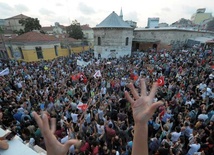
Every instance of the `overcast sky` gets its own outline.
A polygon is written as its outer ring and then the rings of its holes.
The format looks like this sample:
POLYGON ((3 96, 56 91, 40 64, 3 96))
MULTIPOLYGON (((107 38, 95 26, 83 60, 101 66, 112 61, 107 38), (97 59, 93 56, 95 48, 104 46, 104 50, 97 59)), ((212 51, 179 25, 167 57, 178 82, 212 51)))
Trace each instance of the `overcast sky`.
POLYGON ((195 13, 198 8, 206 8, 206 12, 210 12, 214 13, 214 0, 0 0, 0 19, 8 18, 22 13, 27 16, 39 19, 42 26, 47 26, 54 25, 55 22, 59 22, 60 24, 67 25, 71 24, 72 21, 76 19, 81 25, 88 24, 92 27, 96 26, 98 24, 110 14, 114 11, 119 15, 122 6, 124 20, 132 20, 137 22, 137 27, 145 27, 147 24, 147 19, 150 17, 159 17, 161 22, 165 22, 170 24, 182 18, 190 19, 192 14, 195 13))

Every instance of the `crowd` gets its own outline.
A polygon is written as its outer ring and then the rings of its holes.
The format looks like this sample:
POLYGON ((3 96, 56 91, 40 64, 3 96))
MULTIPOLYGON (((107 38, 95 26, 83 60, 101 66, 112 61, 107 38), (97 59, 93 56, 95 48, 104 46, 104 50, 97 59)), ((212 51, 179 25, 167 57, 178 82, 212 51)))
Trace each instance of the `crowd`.
MULTIPOLYGON (((38 115, 45 111, 49 117, 57 119, 56 130, 54 134, 59 142, 63 144, 70 139, 77 139, 82 141, 79 145, 72 145, 69 149, 68 155, 127 155, 131 154, 133 143, 134 128, 135 124, 130 103, 125 96, 124 92, 131 89, 128 84, 132 82, 137 90, 140 88, 140 79, 144 77, 148 93, 152 87, 152 83, 161 79, 154 101, 162 100, 164 104, 158 108, 148 122, 148 150, 150 154, 163 155, 181 155, 185 154, 192 155, 197 152, 200 154, 213 155, 214 139, 214 73, 213 69, 214 61, 212 52, 206 53, 202 50, 191 49, 187 51, 150 51, 133 53, 131 56, 125 56, 120 58, 96 59, 91 52, 85 52, 78 54, 73 54, 68 57, 62 57, 51 61, 29 62, 20 62, 15 60, 5 61, 0 63, 0 71, 9 68, 9 74, 0 77, 0 119, 2 128, 7 128, 16 132, 25 143, 29 142, 30 146, 38 145, 46 150, 44 137, 31 112, 36 111, 38 115), (91 62, 84 66, 78 65, 77 60, 84 62, 91 62)), ((147 132, 142 131, 142 135, 147 132)))

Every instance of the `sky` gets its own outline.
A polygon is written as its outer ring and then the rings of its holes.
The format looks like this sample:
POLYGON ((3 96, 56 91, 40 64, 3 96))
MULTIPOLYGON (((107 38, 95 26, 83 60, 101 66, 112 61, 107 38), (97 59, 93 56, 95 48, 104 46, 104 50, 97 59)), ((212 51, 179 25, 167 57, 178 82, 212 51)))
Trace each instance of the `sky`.
POLYGON ((34 18, 38 18, 42 26, 47 26, 54 25, 55 22, 59 22, 61 24, 66 26, 71 24, 73 20, 77 20, 81 25, 87 24, 91 27, 94 27, 101 22, 110 14, 114 11, 119 15, 122 7, 123 17, 124 20, 131 20, 137 22, 137 27, 146 27, 148 18, 155 17, 160 17, 160 23, 166 23, 171 24, 176 21, 182 18, 189 19, 191 18, 192 14, 194 14, 198 8, 206 8, 206 12, 214 13, 214 0, 105 0, 107 1, 101 0, 0 0, 0 19, 8 18, 22 13, 27 16, 34 18))

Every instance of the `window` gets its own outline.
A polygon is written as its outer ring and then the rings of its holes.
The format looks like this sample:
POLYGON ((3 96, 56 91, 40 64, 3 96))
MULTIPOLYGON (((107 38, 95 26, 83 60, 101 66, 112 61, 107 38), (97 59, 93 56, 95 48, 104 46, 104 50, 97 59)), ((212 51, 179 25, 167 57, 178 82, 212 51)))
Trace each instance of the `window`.
POLYGON ((102 38, 98 37, 98 46, 102 45, 101 44, 101 39, 102 38))
POLYGON ((39 47, 34 48, 36 49, 37 57, 39 59, 43 59, 43 56, 42 49, 43 48, 39 47))
POLYGON ((24 58, 23 52, 21 47, 18 47, 19 51, 20 51, 21 59, 25 59, 24 58))
POLYGON ((55 54, 57 57, 58 55, 58 45, 56 45, 54 46, 55 54))
POLYGON ((129 39, 130 38, 126 37, 126 44, 124 45, 128 46, 129 39))

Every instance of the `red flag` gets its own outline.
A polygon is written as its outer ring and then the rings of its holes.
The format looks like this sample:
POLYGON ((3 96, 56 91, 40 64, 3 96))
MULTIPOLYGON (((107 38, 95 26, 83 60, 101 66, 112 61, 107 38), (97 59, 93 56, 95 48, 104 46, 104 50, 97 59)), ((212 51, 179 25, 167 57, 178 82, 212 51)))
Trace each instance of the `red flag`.
POLYGON ((88 105, 86 104, 81 104, 77 106, 77 108, 83 111, 85 111, 88 107, 88 105))
POLYGON ((164 77, 162 76, 157 80, 158 86, 163 86, 164 84, 164 77))

